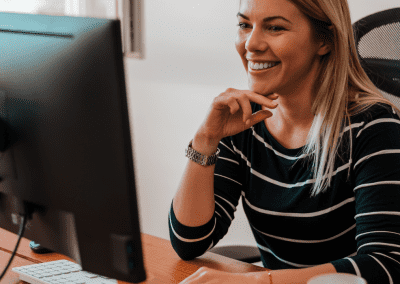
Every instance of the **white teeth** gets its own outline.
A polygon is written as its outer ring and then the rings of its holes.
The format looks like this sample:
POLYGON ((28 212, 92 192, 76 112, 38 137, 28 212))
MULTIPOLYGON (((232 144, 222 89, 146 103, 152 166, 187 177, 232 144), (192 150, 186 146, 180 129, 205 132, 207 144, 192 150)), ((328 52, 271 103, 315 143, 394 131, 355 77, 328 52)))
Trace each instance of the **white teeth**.
POLYGON ((266 69, 276 66, 278 63, 279 62, 269 63, 254 63, 250 61, 248 63, 248 67, 255 70, 266 69))

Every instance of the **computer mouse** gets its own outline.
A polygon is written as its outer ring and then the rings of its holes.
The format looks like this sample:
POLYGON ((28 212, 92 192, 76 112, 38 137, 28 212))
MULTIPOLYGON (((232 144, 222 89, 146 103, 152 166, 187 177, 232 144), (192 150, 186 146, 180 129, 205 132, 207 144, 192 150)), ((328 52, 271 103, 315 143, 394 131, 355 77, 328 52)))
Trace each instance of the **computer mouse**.
POLYGON ((54 252, 54 251, 51 250, 41 246, 41 245, 36 243, 33 241, 30 242, 30 247, 33 252, 38 254, 42 254, 54 252))

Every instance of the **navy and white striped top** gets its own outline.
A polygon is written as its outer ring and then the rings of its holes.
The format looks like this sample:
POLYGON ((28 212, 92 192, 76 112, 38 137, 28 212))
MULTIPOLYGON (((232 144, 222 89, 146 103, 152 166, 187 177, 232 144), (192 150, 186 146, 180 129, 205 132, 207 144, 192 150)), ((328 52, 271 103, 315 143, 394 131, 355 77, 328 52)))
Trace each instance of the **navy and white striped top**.
MULTIPOLYGON (((300 161, 291 168, 302 148, 288 149, 279 144, 268 131, 264 123, 259 123, 244 132, 222 139, 219 145, 220 157, 216 165, 214 177, 215 211, 213 218, 206 224, 198 227, 188 227, 178 222, 175 216, 172 203, 169 216, 169 229, 172 246, 180 257, 185 260, 190 260, 201 255, 216 245, 227 232, 241 196, 244 210, 261 254, 264 267, 272 269, 303 268, 331 262, 338 272, 356 274, 366 279, 369 284, 380 283, 400 283, 400 118, 392 108, 385 104, 376 104, 365 111, 351 118, 353 139, 352 157, 350 157, 349 138, 350 126, 343 130, 344 140, 339 149, 339 156, 336 160, 331 185, 326 192, 310 198, 310 187, 315 182, 310 171, 311 165, 300 161), (346 177, 350 166, 350 178, 346 177)), ((260 105, 252 103, 253 113, 261 109, 260 105)))

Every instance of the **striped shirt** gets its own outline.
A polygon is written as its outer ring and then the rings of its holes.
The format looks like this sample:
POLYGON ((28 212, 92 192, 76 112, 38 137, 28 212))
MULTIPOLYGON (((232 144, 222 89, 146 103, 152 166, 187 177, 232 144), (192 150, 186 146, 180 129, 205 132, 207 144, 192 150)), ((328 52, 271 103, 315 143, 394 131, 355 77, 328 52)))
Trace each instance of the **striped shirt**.
MULTIPOLYGON (((182 224, 175 218, 172 203, 169 214, 169 225, 170 237, 173 248, 182 259, 190 260, 203 254, 217 244, 227 232, 232 221, 240 198, 251 229, 261 254, 264 267, 272 269, 304 268, 327 263, 332 263, 338 272, 355 274, 366 279, 369 284, 380 283, 400 283, 400 118, 393 108, 385 104, 376 104, 365 111, 351 118, 351 129, 348 125, 341 133, 343 137, 335 163, 331 184, 324 193, 320 193, 315 197, 310 197, 310 190, 314 181, 311 170, 312 163, 294 162, 299 159, 306 161, 300 154, 302 147, 297 149, 287 149, 277 142, 262 122, 239 134, 222 139, 219 144, 220 156, 215 166, 214 179, 215 212, 213 218, 207 223, 198 227, 189 227, 182 224), (351 155, 349 135, 350 130, 353 136, 351 155)), ((261 109, 259 105, 252 103, 253 113, 261 109)))

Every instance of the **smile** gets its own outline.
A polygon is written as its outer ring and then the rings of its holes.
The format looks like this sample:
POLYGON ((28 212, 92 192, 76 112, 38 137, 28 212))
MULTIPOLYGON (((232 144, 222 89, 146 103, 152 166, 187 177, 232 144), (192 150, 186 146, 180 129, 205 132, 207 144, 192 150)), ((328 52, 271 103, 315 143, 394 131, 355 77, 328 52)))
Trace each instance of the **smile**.
POLYGON ((248 68, 249 70, 260 71, 272 68, 273 67, 280 64, 280 62, 274 62, 256 63, 249 61, 248 64, 248 68))

